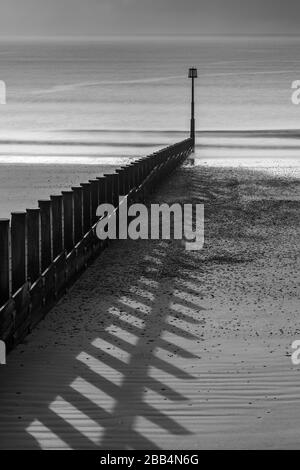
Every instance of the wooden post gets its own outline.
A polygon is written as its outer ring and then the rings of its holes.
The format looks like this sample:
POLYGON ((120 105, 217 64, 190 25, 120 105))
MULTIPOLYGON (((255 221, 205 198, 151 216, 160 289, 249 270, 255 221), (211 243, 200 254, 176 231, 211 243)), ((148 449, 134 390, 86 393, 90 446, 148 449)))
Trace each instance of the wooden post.
POLYGON ((148 157, 149 158, 144 158, 144 166, 145 178, 147 178, 147 177, 151 171, 151 156, 150 158, 148 157))
POLYGON ((134 162, 133 164, 134 170, 134 186, 137 187, 139 186, 139 181, 140 183, 139 176, 139 164, 138 162, 134 162))
POLYGON ((53 255, 53 259, 54 259, 63 252, 63 226, 62 203, 62 195, 50 195, 52 210, 52 235, 53 255))
POLYGON ((105 175, 106 181, 106 194, 107 200, 106 202, 110 204, 114 204, 114 183, 113 174, 107 174, 105 175))
POLYGON ((131 191, 135 186, 135 167, 133 163, 130 163, 128 167, 128 177, 129 191, 131 191))
POLYGON ((97 177, 97 179, 99 182, 99 205, 107 202, 107 178, 103 176, 104 177, 97 177))
POLYGON ((116 174, 118 175, 119 183, 119 195, 121 195, 125 196, 126 194, 126 189, 125 172, 124 167, 120 167, 122 168, 116 169, 116 174))
POLYGON ((63 199, 63 211, 64 217, 63 215, 64 225, 64 247, 68 253, 71 252, 74 247, 74 224, 73 201, 73 191, 62 191, 63 199))
POLYGON ((40 275, 40 209, 27 209, 27 276, 30 280, 33 284, 40 275))
POLYGON ((9 223, 9 219, 0 219, 0 307, 9 299, 9 223))
POLYGON ((74 241, 76 245, 82 238, 83 236, 83 188, 81 187, 72 187, 72 189, 74 193, 74 241))
POLYGON ((125 188, 125 194, 128 194, 130 190, 131 180, 130 182, 131 178, 130 167, 131 166, 127 165, 123 167, 124 171, 125 188))
POLYGON ((51 200, 39 200, 38 203, 40 210, 41 232, 41 271, 44 272, 48 268, 51 263, 52 259, 51 246, 51 200))
POLYGON ((98 190, 98 180, 89 180, 91 187, 91 219, 92 225, 97 221, 96 210, 97 212, 98 202, 98 197, 99 199, 98 190))
POLYGON ((137 167, 138 166, 139 183, 140 184, 142 183, 143 179, 143 166, 142 159, 139 159, 138 163, 137 167))
POLYGON ((122 171, 123 187, 123 194, 126 195, 128 194, 130 187, 130 179, 129 166, 126 165, 121 167, 122 171))
POLYGON ((120 188, 120 183, 119 174, 115 173, 111 176, 113 176, 113 203, 115 207, 116 208, 117 208, 119 204, 120 188))
POLYGON ((84 234, 85 234, 90 230, 91 226, 91 194, 90 183, 83 183, 80 185, 83 189, 83 224, 84 234))
POLYGON ((26 212, 13 212, 11 215, 11 248, 12 270, 12 295, 26 282, 26 261, 25 257, 26 229, 26 212))
POLYGON ((130 192, 134 185, 133 184, 134 172, 134 168, 131 162, 127 167, 128 183, 128 191, 130 192))

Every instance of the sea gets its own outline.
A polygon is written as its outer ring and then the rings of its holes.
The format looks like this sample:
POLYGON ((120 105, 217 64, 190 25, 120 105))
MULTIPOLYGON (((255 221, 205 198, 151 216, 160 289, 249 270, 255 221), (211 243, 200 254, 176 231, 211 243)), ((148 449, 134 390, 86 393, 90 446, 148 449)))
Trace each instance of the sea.
POLYGON ((0 217, 9 217, 11 212, 37 206, 37 199, 43 199, 97 175, 112 171, 120 164, 186 138, 189 133, 191 82, 188 78, 188 67, 197 67, 196 96, 197 164, 226 165, 247 165, 267 171, 276 168, 293 177, 299 178, 300 107, 292 103, 292 83, 300 78, 300 38, 275 36, 257 37, 173 37, 42 38, 12 39, 4 38, 0 39, 0 79, 6 86, 6 104, 0 104, 0 217))

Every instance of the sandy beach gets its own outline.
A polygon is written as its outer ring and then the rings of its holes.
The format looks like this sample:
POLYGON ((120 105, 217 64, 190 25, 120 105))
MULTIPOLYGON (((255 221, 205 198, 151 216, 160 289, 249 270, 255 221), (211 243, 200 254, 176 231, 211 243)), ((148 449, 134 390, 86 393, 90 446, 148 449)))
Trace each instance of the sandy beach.
POLYGON ((108 173, 112 173, 116 167, 127 162, 127 158, 111 158, 108 164, 103 158, 101 164, 77 164, 73 162, 70 164, 10 164, 0 164, 0 218, 10 218, 11 212, 16 211, 24 211, 28 209, 37 207, 38 200, 49 199, 50 195, 61 194, 62 191, 70 190, 71 186, 77 186, 96 177, 108 173))
POLYGON ((300 440, 300 400, 299 396, 300 370, 291 363, 291 343, 300 337, 299 308, 299 179, 281 172, 275 174, 262 168, 234 167, 205 163, 196 159, 177 170, 153 197, 152 202, 205 203, 205 248, 198 252, 187 252, 178 241, 121 241, 113 243, 94 263, 46 318, 8 358, 8 365, 0 369, 0 448, 53 449, 155 449, 298 448, 300 440))

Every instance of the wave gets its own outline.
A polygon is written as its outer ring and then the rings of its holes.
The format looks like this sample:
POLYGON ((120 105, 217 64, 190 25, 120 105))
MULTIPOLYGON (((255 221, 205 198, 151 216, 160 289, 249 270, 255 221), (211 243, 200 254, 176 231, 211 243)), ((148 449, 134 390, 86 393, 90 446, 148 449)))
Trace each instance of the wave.
MULTIPOLYGON (((184 130, 132 129, 104 129, 91 128, 87 129, 63 129, 43 131, 18 132, 0 132, 0 145, 34 145, 65 146, 84 146, 99 147, 103 146, 118 147, 144 147, 163 146, 170 141, 166 140, 158 140, 163 137, 174 139, 176 135, 179 140, 189 135, 188 131, 184 130), (95 136, 113 135, 109 139, 91 140, 87 139, 89 134, 95 136), (134 140, 119 140, 121 135, 134 136, 139 138, 134 140), (151 136, 152 140, 141 140, 146 136, 151 136), (64 138, 57 138, 58 135, 64 135, 64 138), (78 135, 78 139, 74 139, 74 135, 78 135), (87 136, 86 140, 79 136, 87 136), (155 135, 158 139, 152 139, 155 135)), ((202 137, 251 138, 263 138, 296 139, 300 138, 300 130, 294 129, 268 129, 254 130, 248 129, 234 130, 218 129, 214 130, 206 129, 196 131, 196 135, 200 140, 202 137)))
POLYGON ((300 138, 300 129, 251 129, 229 130, 225 129, 213 130, 207 130, 199 130, 195 133, 199 136, 215 136, 238 137, 266 137, 266 138, 270 137, 275 138, 273 137, 286 138, 300 138))
POLYGON ((135 147, 145 148, 152 147, 162 146, 166 145, 166 142, 125 142, 103 141, 98 142, 84 141, 54 140, 18 140, 0 139, 0 145, 20 145, 43 146, 62 146, 99 147, 118 147, 122 148, 135 147))
MULTIPOLYGON (((0 140, 12 140, 1 137, 5 135, 14 136, 26 136, 24 139, 17 139, 25 141, 27 136, 49 135, 62 134, 68 135, 77 134, 111 134, 118 135, 129 134, 144 135, 162 135, 166 136, 183 135, 188 135, 190 130, 176 129, 152 129, 130 128, 126 129, 112 128, 74 128, 70 129, 66 128, 54 129, 49 128, 42 131, 37 130, 25 131, 27 132, 20 131, 0 130, 0 140)), ((204 128, 202 129, 197 129, 195 133, 199 136, 205 135, 214 135, 239 136, 243 135, 250 136, 261 136, 300 137, 300 129, 282 128, 256 129, 247 128, 245 129, 216 129, 204 128)))
POLYGON ((36 165, 75 165, 118 166, 126 164, 135 159, 139 157, 137 156, 112 155, 110 156, 93 156, 59 155, 43 155, 39 156, 25 155, 13 155, 9 156, 0 154, 0 165, 8 166, 15 165, 29 165, 27 164, 36 165))
MULTIPOLYGON (((187 130, 177 129, 142 129, 138 128, 134 129, 104 128, 102 129, 96 128, 78 129, 52 129, 48 132, 55 133, 79 133, 77 134, 86 133, 97 133, 101 134, 103 133, 126 134, 132 134, 130 133, 139 134, 163 134, 167 135, 178 134, 187 134, 188 132, 187 130)), ((197 132, 202 132, 201 130, 197 132)))
POLYGON ((298 67, 297 69, 296 65, 294 69, 270 70, 244 71, 226 72, 221 72, 205 73, 205 72, 201 74, 201 77, 206 77, 227 76, 234 76, 265 75, 275 75, 279 74, 296 73, 298 72, 298 67))
POLYGON ((150 83, 157 83, 162 82, 167 80, 182 79, 187 77, 184 75, 174 75, 170 76, 158 77, 137 79, 125 80, 113 80, 91 81, 79 82, 66 85, 58 85, 51 87, 47 89, 34 90, 29 93, 35 95, 48 94, 74 90, 78 88, 92 87, 101 85, 102 86, 126 85, 145 84, 150 83))

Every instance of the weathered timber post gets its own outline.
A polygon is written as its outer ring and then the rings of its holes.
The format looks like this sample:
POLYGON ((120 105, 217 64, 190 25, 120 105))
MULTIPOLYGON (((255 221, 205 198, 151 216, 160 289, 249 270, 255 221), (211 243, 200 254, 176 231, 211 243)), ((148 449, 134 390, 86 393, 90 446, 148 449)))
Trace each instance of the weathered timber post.
POLYGON ((40 209, 41 231, 41 272, 45 271, 49 266, 52 260, 51 245, 51 200, 39 200, 38 203, 40 209))
POLYGON ((107 178, 103 176, 104 177, 97 177, 96 179, 98 180, 99 184, 99 205, 107 202, 107 178))
POLYGON ((130 178, 131 176, 130 171, 130 167, 127 165, 123 167, 124 173, 124 189, 126 196, 129 193, 130 189, 130 178))
POLYGON ((110 204, 114 204, 114 181, 113 174, 106 174, 105 177, 107 182, 106 185, 106 202, 110 204))
POLYGON ((64 225, 64 247, 67 252, 71 252, 74 246, 74 237, 73 233, 74 229, 73 223, 74 224, 73 201, 73 191, 62 191, 63 207, 63 211, 64 217, 63 215, 64 225))
POLYGON ((116 169, 116 174, 118 175, 119 185, 119 195, 126 195, 126 181, 125 168, 123 167, 116 169))
POLYGON ((54 259, 63 252, 63 226, 62 203, 62 195, 50 195, 52 210, 52 232, 53 254, 53 259, 54 259))
POLYGON ((112 173, 113 185, 114 190, 113 193, 113 203, 116 209, 119 204, 120 187, 120 183, 119 174, 115 173, 113 175, 112 173))
POLYGON ((9 298, 9 239, 9 223, 10 223, 9 219, 0 219, 0 306, 4 304, 9 298))
POLYGON ((74 239, 76 245, 82 238, 83 234, 83 188, 81 187, 72 187, 72 188, 74 195, 74 239))
POLYGON ((25 255, 26 251, 25 247, 26 241, 26 212, 13 212, 11 215, 11 247, 12 269, 12 293, 14 294, 26 281, 26 259, 25 255))
POLYGON ((40 209, 27 209, 27 276, 30 280, 33 284, 40 275, 40 209))
POLYGON ((97 221, 96 210, 97 212, 98 202, 98 180, 89 180, 89 182, 91 186, 91 221, 93 226, 96 221, 97 221))
POLYGON ((90 230, 91 226, 91 187, 90 183, 81 183, 81 185, 80 185, 83 189, 83 226, 84 234, 85 234, 90 230))

